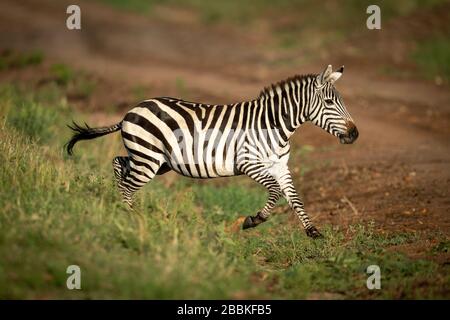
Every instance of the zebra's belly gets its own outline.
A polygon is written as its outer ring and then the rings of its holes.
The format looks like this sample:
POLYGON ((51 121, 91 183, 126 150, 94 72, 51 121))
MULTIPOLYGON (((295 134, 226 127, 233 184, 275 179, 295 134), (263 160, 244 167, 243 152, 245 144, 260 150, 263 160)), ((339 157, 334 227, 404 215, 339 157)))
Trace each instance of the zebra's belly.
POLYGON ((240 174, 236 170, 234 161, 224 161, 223 159, 213 158, 208 161, 196 161, 192 162, 178 161, 172 158, 167 160, 168 165, 176 172, 181 175, 189 177, 198 178, 205 178, 226 177, 240 174))

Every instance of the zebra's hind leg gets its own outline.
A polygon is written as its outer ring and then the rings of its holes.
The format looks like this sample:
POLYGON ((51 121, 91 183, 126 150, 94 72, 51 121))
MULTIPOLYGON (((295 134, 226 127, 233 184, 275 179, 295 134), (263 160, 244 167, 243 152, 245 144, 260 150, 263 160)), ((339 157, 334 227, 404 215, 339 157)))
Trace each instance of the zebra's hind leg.
POLYGON ((123 177, 127 175, 130 169, 129 161, 129 157, 115 157, 112 162, 115 179, 117 184, 119 184, 123 177))
POLYGON ((116 157, 113 161, 113 165, 114 173, 116 180, 117 186, 122 196, 124 202, 131 208, 133 207, 133 196, 135 193, 155 176, 154 172, 148 169, 148 167, 144 164, 133 160, 128 157, 116 157))
POLYGON ((119 157, 114 157, 112 164, 117 188, 118 188, 122 196, 122 200, 129 205, 130 209, 132 206, 132 200, 130 195, 125 187, 122 182, 129 173, 130 171, 130 161, 129 157, 119 157))
POLYGON ((243 224, 243 229, 246 229, 255 227, 261 223, 265 222, 269 217, 272 210, 281 196, 282 194, 280 187, 276 180, 272 177, 268 175, 264 175, 252 174, 254 175, 249 175, 252 179, 261 184, 267 188, 269 192, 268 199, 263 209, 254 216, 247 216, 243 224))

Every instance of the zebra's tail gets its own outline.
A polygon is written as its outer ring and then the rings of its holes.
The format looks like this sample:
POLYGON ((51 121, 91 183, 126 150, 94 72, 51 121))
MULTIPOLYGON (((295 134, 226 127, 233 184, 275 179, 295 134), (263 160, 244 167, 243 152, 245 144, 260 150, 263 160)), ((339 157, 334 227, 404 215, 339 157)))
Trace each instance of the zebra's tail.
POLYGON ((72 137, 69 141, 65 146, 67 151, 69 155, 73 155, 73 148, 76 143, 81 140, 87 140, 96 138, 105 135, 118 131, 122 128, 122 121, 118 123, 109 127, 95 128, 90 128, 85 122, 85 127, 83 127, 74 122, 72 126, 71 125, 67 125, 70 129, 74 131, 74 133, 72 137))

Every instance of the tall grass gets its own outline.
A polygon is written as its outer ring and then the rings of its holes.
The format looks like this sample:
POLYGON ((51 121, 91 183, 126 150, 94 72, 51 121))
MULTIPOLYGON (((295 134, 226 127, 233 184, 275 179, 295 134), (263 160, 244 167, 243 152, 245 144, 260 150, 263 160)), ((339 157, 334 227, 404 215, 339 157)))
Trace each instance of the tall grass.
POLYGON ((415 240, 408 235, 381 236, 374 233, 373 228, 357 226, 346 234, 338 229, 324 226, 325 239, 314 241, 306 237, 298 224, 284 214, 275 215, 267 222, 254 230, 240 231, 238 217, 254 213, 264 204, 265 194, 259 187, 247 188, 231 183, 225 187, 194 183, 182 180, 168 189, 156 179, 138 193, 136 212, 129 212, 123 204, 112 182, 111 158, 122 151, 118 134, 77 145, 75 158, 63 156, 62 146, 70 134, 63 125, 72 117, 84 118, 69 109, 55 87, 46 88, 47 92, 30 94, 10 87, 0 90, 0 209, 0 298, 201 298, 305 298, 332 293, 342 298, 383 297, 422 298, 445 297, 445 286, 448 280, 447 270, 431 261, 415 260, 385 250, 385 246, 409 243, 415 240), (382 271, 382 291, 369 291, 366 287, 366 269, 369 264, 379 264, 382 271), (67 290, 66 285, 66 267, 76 264, 82 269, 81 290, 67 290), (420 288, 425 281, 430 284, 426 291, 420 288))

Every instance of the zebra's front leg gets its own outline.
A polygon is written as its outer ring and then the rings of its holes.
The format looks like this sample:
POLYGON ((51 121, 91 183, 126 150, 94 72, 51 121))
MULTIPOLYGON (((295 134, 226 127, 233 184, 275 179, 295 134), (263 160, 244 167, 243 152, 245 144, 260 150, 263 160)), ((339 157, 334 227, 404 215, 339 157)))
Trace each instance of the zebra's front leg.
POLYGON ((247 216, 243 224, 243 229, 245 229, 255 227, 261 223, 266 221, 279 198, 281 197, 281 191, 278 187, 274 187, 270 189, 269 190, 269 196, 267 201, 263 209, 260 211, 254 216, 247 216))
POLYGON ((289 170, 286 166, 279 171, 277 175, 277 180, 279 184, 284 197, 285 197, 288 202, 290 206, 294 211, 300 220, 305 230, 307 235, 312 238, 318 238, 323 236, 311 222, 307 214, 304 209, 304 205, 297 193, 297 192, 293 183, 292 177, 289 170))
POLYGON ((268 189, 269 192, 268 199, 263 209, 254 216, 247 216, 243 224, 243 229, 246 229, 255 227, 261 223, 266 221, 270 215, 272 210, 281 196, 282 195, 281 190, 277 182, 274 178, 269 175, 261 175, 257 173, 252 174, 254 175, 249 175, 253 180, 261 184, 268 189))

